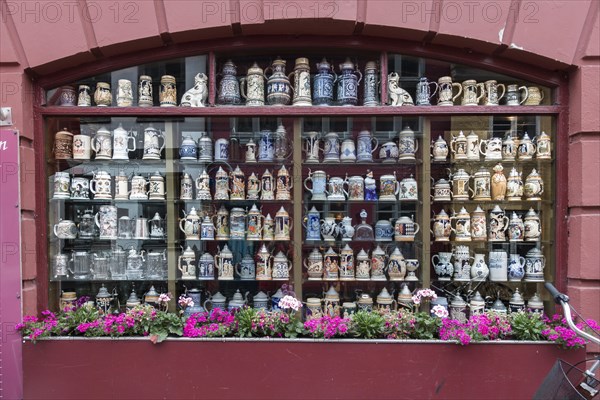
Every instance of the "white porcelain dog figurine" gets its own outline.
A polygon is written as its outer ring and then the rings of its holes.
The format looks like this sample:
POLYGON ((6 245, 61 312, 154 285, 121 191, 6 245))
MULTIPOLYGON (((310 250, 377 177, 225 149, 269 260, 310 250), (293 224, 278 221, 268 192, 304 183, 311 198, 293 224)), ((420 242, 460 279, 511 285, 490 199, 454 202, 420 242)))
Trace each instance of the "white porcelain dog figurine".
POLYGON ((413 99, 408 92, 400 87, 399 82, 400 76, 395 72, 393 72, 388 75, 388 88, 391 105, 393 106, 414 105, 413 99))
POLYGON ((195 83, 194 87, 188 90, 183 96, 180 105, 183 107, 205 107, 208 95, 208 89, 207 85, 208 77, 204 73, 200 73, 195 76, 195 83))

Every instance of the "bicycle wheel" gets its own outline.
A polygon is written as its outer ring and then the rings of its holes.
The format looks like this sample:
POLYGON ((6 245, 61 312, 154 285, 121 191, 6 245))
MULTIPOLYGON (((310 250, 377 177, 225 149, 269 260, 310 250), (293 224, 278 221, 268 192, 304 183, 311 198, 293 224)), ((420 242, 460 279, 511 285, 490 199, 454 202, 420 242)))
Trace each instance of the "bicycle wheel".
POLYGON ((565 361, 558 359, 536 392, 533 398, 535 400, 586 400, 586 397, 577 391, 576 387, 582 379, 584 371, 565 361))

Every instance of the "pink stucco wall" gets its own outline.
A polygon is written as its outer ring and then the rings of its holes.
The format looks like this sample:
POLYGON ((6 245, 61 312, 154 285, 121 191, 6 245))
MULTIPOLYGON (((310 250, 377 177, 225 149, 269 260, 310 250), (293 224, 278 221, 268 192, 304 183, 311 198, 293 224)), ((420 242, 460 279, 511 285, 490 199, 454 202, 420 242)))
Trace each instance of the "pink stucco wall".
POLYGON ((45 2, 0 0, 0 106, 12 106, 14 125, 21 133, 22 184, 23 296, 24 313, 35 313, 46 297, 36 289, 37 269, 46 267, 37 265, 36 248, 36 217, 33 144, 36 139, 34 132, 32 79, 82 64, 145 49, 159 48, 194 41, 262 34, 368 35, 408 41, 422 46, 437 45, 454 47, 457 52, 474 53, 500 61, 513 60, 543 69, 563 71, 569 82, 569 138, 568 189, 568 204, 568 258, 567 273, 569 293, 584 314, 600 319, 600 114, 600 41, 599 1, 594 0, 534 1, 448 1, 438 0, 413 1, 364 0, 306 1, 273 0, 183 1, 113 1, 45 2))

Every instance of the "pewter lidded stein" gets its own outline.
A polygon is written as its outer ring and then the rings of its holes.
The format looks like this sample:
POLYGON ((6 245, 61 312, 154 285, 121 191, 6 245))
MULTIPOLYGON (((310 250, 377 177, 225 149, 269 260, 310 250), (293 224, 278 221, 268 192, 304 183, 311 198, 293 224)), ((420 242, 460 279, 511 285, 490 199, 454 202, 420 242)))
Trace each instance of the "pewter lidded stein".
POLYGON ((321 62, 316 64, 316 66, 318 73, 314 76, 313 85, 313 105, 333 105, 334 91, 334 83, 337 79, 330 63, 324 58, 321 62))
POLYGON ((217 100, 218 104, 225 105, 238 105, 241 103, 240 90, 239 84, 236 76, 237 74, 237 66, 229 59, 223 66, 221 74, 222 76, 218 92, 217 100))
POLYGON ((379 80, 377 63, 374 61, 368 61, 365 67, 364 82, 364 93, 363 106, 379 106, 379 86, 378 88, 379 80))
POLYGON ((431 105, 430 100, 437 92, 439 88, 437 82, 428 82, 428 78, 422 76, 417 84, 416 91, 416 105, 421 106, 427 106, 431 105), (435 86, 434 90, 431 92, 430 84, 435 86))
POLYGON ((293 98, 293 106, 312 106, 310 84, 310 67, 308 58, 301 57, 296 59, 294 71, 289 75, 294 77, 294 81, 293 89, 294 93, 293 98))
POLYGON ((164 134, 159 130, 155 128, 150 124, 144 131, 144 144, 143 159, 146 160, 150 159, 155 160, 159 160, 161 157, 161 153, 164 148, 166 143, 164 134), (159 143, 162 139, 162 144, 159 143))
POLYGON ((362 73, 355 69, 354 63, 351 62, 350 58, 347 58, 345 62, 339 65, 341 73, 337 81, 337 105, 357 105, 358 99, 358 86, 362 78, 362 73))
POLYGON ((265 84, 264 72, 262 68, 261 69, 255 61, 254 64, 247 70, 247 76, 241 79, 241 95, 246 101, 246 106, 264 106, 265 102, 264 86, 265 84), (246 86, 248 90, 245 90, 246 86))
POLYGON ((265 72, 270 69, 272 73, 267 80, 267 104, 279 106, 289 104, 291 97, 291 91, 292 91, 289 80, 285 73, 286 61, 278 57, 273 62, 271 66, 265 69, 265 72))

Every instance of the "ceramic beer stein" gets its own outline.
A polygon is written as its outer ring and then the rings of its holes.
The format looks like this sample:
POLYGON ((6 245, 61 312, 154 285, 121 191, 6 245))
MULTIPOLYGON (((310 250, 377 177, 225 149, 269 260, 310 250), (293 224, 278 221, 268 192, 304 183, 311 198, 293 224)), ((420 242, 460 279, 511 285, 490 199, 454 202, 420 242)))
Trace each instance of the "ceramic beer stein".
POLYGON ((73 145, 72 149, 73 155, 73 159, 86 160, 91 160, 91 139, 89 135, 83 134, 73 135, 73 145))
POLYGON ((150 159, 153 160, 157 160, 161 159, 161 153, 165 146, 166 142, 164 134, 160 130, 156 129, 150 124, 144 131, 144 142, 143 159, 146 160, 150 159))
MULTIPOLYGON (((90 191, 89 187, 90 183, 89 179, 82 177, 74 177, 71 179, 70 194, 70 199, 89 199, 89 195, 90 191)), ((56 193, 56 187, 55 189, 55 195, 56 193)))
POLYGON ((394 234, 394 229, 390 221, 384 219, 382 220, 378 220, 375 225, 375 240, 380 241, 391 241, 394 234))
POLYGON ((509 219, 506 215, 504 211, 496 204, 490 212, 489 225, 489 235, 488 240, 492 242, 495 241, 506 241, 506 232, 509 226, 509 219))
POLYGON ((260 133, 260 139, 258 143, 258 161, 269 162, 274 161, 275 141, 275 137, 272 131, 268 130, 262 130, 260 133))
POLYGON ((273 177, 270 171, 267 168, 261 177, 260 196, 260 200, 274 200, 274 182, 273 177))
POLYGON ((508 201, 520 201, 522 197, 523 193, 523 189, 522 172, 519 172, 513 167, 508 177, 507 182, 506 197, 508 201))
POLYGON ((536 105, 540 105, 544 98, 544 93, 539 87, 531 86, 527 88, 527 95, 523 104, 527 106, 536 105))
POLYGON ((509 132, 502 143, 502 159, 505 161, 513 161, 516 159, 518 152, 518 141, 519 140, 515 141, 509 132))
POLYGON ((191 280, 196 279, 196 261, 195 252, 189 245, 178 258, 178 263, 177 267, 182 275, 180 279, 185 280, 191 280))
POLYGON ((503 98, 505 94, 506 90, 506 86, 503 84, 499 84, 494 80, 489 80, 484 83, 484 95, 483 99, 484 105, 489 106, 496 106, 499 104, 499 100, 503 98), (499 87, 502 93, 498 94, 498 91, 499 87))
POLYGON ((164 239, 166 230, 165 229, 165 221, 157 211, 153 218, 149 221, 150 227, 150 233, 149 235, 151 239, 164 239))
POLYGON ((326 183, 327 177, 326 172, 321 170, 313 171, 309 168, 307 177, 304 181, 304 188, 311 193, 311 201, 322 201, 327 199, 326 192, 326 183), (306 184, 311 181, 312 189, 306 184))
POLYGON ((347 199, 348 193, 343 187, 347 184, 346 180, 340 177, 330 177, 328 181, 327 199, 329 201, 343 201, 347 199))
POLYGON ((394 227, 394 240, 396 241, 405 242, 403 241, 409 242, 414 241, 416 235, 420 229, 420 225, 414 221, 413 217, 402 216, 396 220, 394 227))
POLYGON ((399 155, 399 150, 397 144, 391 141, 383 144, 380 149, 379 154, 379 159, 381 159, 383 163, 393 163, 397 162, 399 155))
POLYGON ((462 245, 458 245, 453 247, 454 269, 454 281, 470 281, 471 277, 471 262, 475 259, 471 255, 470 251, 469 246, 462 245))
POLYGON ((544 183, 542 178, 540 174, 534 168, 530 174, 526 178, 524 186, 524 193, 527 200, 536 201, 540 201, 542 195, 544 191, 544 183))
POLYGON ((526 253, 525 260, 526 260, 525 267, 525 281, 530 282, 544 282, 544 271, 546 259, 542 252, 539 248, 535 247, 530 250, 526 253))
MULTIPOLYGON (((357 162, 372 162, 373 160, 372 153, 377 149, 378 145, 377 139, 373 137, 369 131, 364 130, 358 133, 357 140, 357 148, 358 146, 357 155, 357 162)), ((414 142, 414 135, 413 140, 414 142)))
POLYGON ((489 277, 491 282, 506 282, 508 279, 508 257, 506 251, 502 250, 493 250, 489 252, 489 267, 490 273, 489 277))
POLYGON ((270 66, 265 69, 265 78, 267 78, 267 103, 270 105, 280 106, 289 104, 291 97, 292 88, 289 79, 285 73, 286 61, 278 57, 277 57, 270 66), (269 69, 271 71, 271 75, 267 77, 266 73, 269 69))
POLYGON ((474 185, 474 193, 473 200, 480 201, 491 201, 491 181, 490 172, 483 166, 473 175, 474 185))
POLYGON ((118 125, 120 126, 113 131, 113 159, 128 160, 129 158, 128 152, 136 151, 136 142, 135 137, 129 135, 129 132, 124 129, 121 124, 118 125), (129 145, 131 140, 132 146, 130 147, 129 145))
POLYGON ((208 215, 205 215, 200 224, 200 240, 205 241, 211 241, 215 240, 215 233, 216 229, 212 220, 208 215))
POLYGON ((134 175, 131 180, 131 192, 129 196, 130 200, 148 200, 148 187, 149 183, 146 178, 140 175, 134 175))
MULTIPOLYGON (((347 177, 346 175, 346 179, 348 186, 348 200, 353 201, 364 201, 364 179, 360 176, 355 176, 347 177)), ((314 195, 313 198, 314 200, 314 195)))
MULTIPOLYGON (((212 200, 210 189, 210 178, 205 168, 199 175, 194 182, 196 190, 196 200, 212 200)), ((224 176, 221 179, 221 184, 225 190, 227 187, 227 174, 223 171, 224 176)))
POLYGON ((527 87, 523 86, 519 86, 516 84, 512 84, 507 86, 506 95, 506 105, 511 106, 518 106, 524 103, 527 99, 528 95, 528 91, 527 87), (520 93, 522 91, 524 91, 524 95, 522 97, 520 93))
POLYGON ((113 240, 117 239, 118 235, 117 224, 117 207, 108 205, 101 205, 99 209, 98 213, 96 213, 95 218, 96 225, 98 226, 100 232, 99 239, 106 239, 113 240))
POLYGON ((106 160, 111 159, 112 155, 112 136, 110 132, 105 127, 101 127, 91 141, 91 147, 95 154, 95 159, 100 160, 106 160))
POLYGON ((233 280, 234 278, 233 254, 226 243, 221 250, 215 255, 215 265, 218 270, 218 280, 233 280))
POLYGON ((192 179, 188 173, 184 173, 180 181, 180 190, 179 199, 184 200, 192 200, 193 198, 193 187, 194 183, 192 179))
POLYGON ((206 252, 200 256, 198 263, 198 280, 214 280, 214 271, 215 267, 214 258, 210 253, 206 252))
POLYGON ((344 106, 357 105, 358 101, 358 87, 362 79, 362 74, 359 70, 355 70, 355 65, 351 62, 350 58, 346 58, 345 62, 339 65, 340 74, 337 79, 337 104, 344 106))
POLYGON ((260 195, 260 181, 259 179, 254 172, 252 172, 247 181, 247 200, 258 200, 260 195))
POLYGON ((246 240, 253 241, 258 241, 262 239, 262 233, 264 221, 264 217, 256 205, 257 204, 253 204, 247 215, 247 225, 246 240))
POLYGON ((308 280, 321 280, 324 272, 323 267, 323 256, 321 252, 316 248, 314 248, 307 258, 304 258, 303 263, 304 267, 307 269, 308 275, 308 280))
POLYGON ((306 153, 306 157, 304 161, 306 163, 319 163, 319 140, 321 136, 319 132, 312 131, 310 132, 306 132, 306 137, 304 140, 305 145, 303 149, 306 153))
POLYGON ((474 256, 473 264, 470 271, 472 281, 485 281, 489 274, 489 268, 485 262, 485 255, 476 253, 474 256))
POLYGON ((503 142, 500 137, 493 137, 488 140, 481 140, 479 147, 480 153, 485 156, 485 160, 487 161, 502 160, 502 146, 503 142))
POLYGON ((457 136, 451 135, 450 148, 453 155, 454 160, 458 161, 459 160, 467 160, 467 139, 464 134, 463 131, 459 131, 459 133, 457 136))
POLYGON ((431 106, 430 100, 437 92, 439 88, 438 84, 435 82, 428 82, 428 79, 425 77, 420 77, 416 89, 416 105, 421 106, 431 106), (434 85, 433 91, 431 90, 430 85, 434 85))
POLYGON ((77 237, 78 230, 76 225, 73 221, 69 220, 63 220, 61 219, 58 223, 53 226, 53 231, 56 237, 60 239, 76 239, 77 237))
POLYGON ((404 201, 413 201, 418 200, 418 189, 417 182, 411 173, 410 177, 402 179, 399 184, 399 200, 404 201))
POLYGON ((130 80, 124 79, 118 79, 117 100, 117 107, 131 107, 133 104, 133 99, 132 84, 130 80))
POLYGON ((395 170, 393 175, 389 174, 383 175, 380 178, 380 190, 379 201, 396 201, 400 190, 400 185, 396 178, 395 170))
POLYGON ((452 198, 456 201, 469 200, 469 194, 473 192, 469 184, 471 176, 463 169, 461 168, 455 172, 450 174, 451 181, 452 185, 452 198))
POLYGON ((455 221, 455 225, 452 229, 455 235, 455 241, 471 241, 471 231, 470 222, 471 218, 470 215, 464 207, 457 213, 453 213, 450 221, 455 221))
POLYGON ((79 85, 78 90, 78 95, 77 106, 83 107, 90 106, 91 106, 91 91, 90 86, 86 85, 79 85))
POLYGON ((434 219, 432 233, 434 235, 435 241, 449 241, 452 230, 451 229, 451 222, 450 218, 443 208, 435 217, 434 219))
POLYGON ((214 222, 215 227, 216 225, 216 240, 229 240, 230 238, 229 215, 229 211, 222 204, 217 213, 213 216, 214 222))
POLYGON ((476 106, 484 95, 484 83, 478 83, 474 80, 467 80, 462 83, 463 93, 461 105, 466 106, 476 106), (479 95, 477 94, 479 90, 479 95))
POLYGON ((374 178, 373 177, 373 173, 372 171, 368 171, 368 172, 365 179, 364 180, 364 190, 365 194, 364 199, 370 201, 376 201, 378 200, 376 190, 376 182, 374 178))
POLYGON ((440 134, 438 138, 435 142, 432 142, 431 147, 432 151, 431 156, 432 154, 433 161, 443 162, 447 160, 447 157, 449 153, 449 148, 447 143, 440 134))
POLYGON ((353 139, 349 138, 344 140, 341 144, 341 148, 340 161, 344 163, 356 162, 357 158, 355 144, 353 139))
POLYGON ((405 126, 405 127, 399 134, 399 142, 398 146, 399 152, 399 160, 414 160, 416 152, 418 149, 418 141, 415 137, 415 133, 409 126, 405 126))
POLYGON ((294 71, 290 73, 289 78, 291 81, 293 75, 293 99, 292 104, 295 106, 312 106, 311 95, 310 70, 309 59, 302 57, 295 60, 295 64, 294 71))
MULTIPOLYGON (((545 159, 551 159, 551 149, 552 145, 550 136, 543 131, 535 137, 535 141, 537 150, 536 157, 538 160, 545 159)), ((75 153, 75 147, 74 149, 74 155, 75 153)))
POLYGON ((261 69, 255 61, 252 66, 248 69, 246 77, 242 77, 240 81, 241 97, 245 99, 245 106, 264 106, 265 102, 264 86, 265 84, 264 72, 262 68, 261 69))
POLYGON ((522 242, 524 238, 524 229, 525 231, 524 223, 521 217, 517 213, 513 211, 512 215, 509 221, 508 230, 509 242, 522 242))
POLYGON ((401 281, 405 279, 406 273, 406 261, 403 256, 400 250, 396 247, 392 252, 389 257, 388 268, 388 274, 391 281, 401 281))
POLYGON ((200 137, 198 140, 198 160, 206 162, 213 162, 213 142, 206 132, 200 132, 200 137))
POLYGON ((272 280, 272 267, 273 257, 271 253, 267 248, 265 244, 263 243, 261 248, 258 251, 256 256, 257 260, 256 267, 256 280, 272 280))
POLYGON ((319 211, 313 206, 310 211, 306 214, 305 221, 305 226, 304 224, 306 234, 305 239, 307 241, 317 240, 317 241, 321 240, 321 236, 320 217, 319 211))
POLYGON ((340 252, 340 267, 339 265, 340 280, 345 281, 352 281, 355 279, 354 270, 354 254, 352 249, 347 243, 344 248, 340 252))
POLYGON ((334 217, 326 217, 323 219, 321 219, 320 230, 323 237, 323 240, 328 241, 335 241, 339 233, 339 228, 337 223, 334 217))
POLYGON ((70 176, 68 172, 55 172, 54 177, 54 182, 53 189, 54 187, 53 199, 66 199, 70 198, 70 190, 71 180, 70 176))
POLYGON ((275 240, 288 241, 291 239, 290 233, 292 228, 292 222, 288 213, 283 206, 277 212, 275 216, 275 227, 274 236, 275 240))
POLYGON ((231 183, 230 190, 230 200, 246 200, 245 189, 245 175, 237 165, 234 170, 229 173, 230 183, 231 183))
POLYGON ((179 228, 185 235, 186 240, 200 240, 200 218, 197 213, 195 208, 193 206, 188 214, 183 209, 182 211, 184 214, 184 218, 179 219, 179 228))
POLYGON ((230 220, 229 224, 230 230, 230 240, 244 240, 246 233, 246 210, 240 207, 235 207, 230 210, 230 220))
POLYGON ((138 92, 138 107, 153 107, 153 97, 152 80, 151 76, 144 75, 140 75, 139 79, 138 92))
POLYGON ((245 159, 246 163, 255 163, 257 162, 256 155, 257 149, 256 144, 251 137, 248 142, 246 144, 245 159))
POLYGON ((229 174, 220 166, 215 175, 215 189, 214 200, 229 200, 230 187, 229 184, 229 174))
POLYGON ((115 197, 114 195, 115 200, 125 200, 129 199, 130 192, 129 189, 129 179, 124 170, 120 170, 118 174, 115 177, 115 197))
POLYGON ((272 276, 272 280, 289 280, 292 267, 289 260, 285 254, 281 250, 274 256, 273 261, 272 276))
POLYGON ((369 255, 366 253, 364 249, 361 249, 359 253, 357 254, 356 259, 356 265, 355 280, 370 280, 370 270, 371 268, 369 255))
POLYGON ((540 219, 538 215, 531 207, 525 216, 524 221, 524 241, 536 241, 540 240, 541 236, 542 230, 540 219))
POLYGON ((454 102, 462 93, 462 87, 460 83, 453 83, 452 78, 448 76, 438 78, 438 88, 439 86, 438 95, 438 106, 452 106, 454 102), (454 95, 453 91, 454 87, 458 87, 458 92, 454 95))
POLYGON ((328 163, 340 163, 340 142, 337 133, 333 132, 329 132, 329 133, 325 135, 324 142, 323 156, 324 158, 323 162, 328 163))
POLYGON ((389 257, 381 247, 378 245, 371 253, 371 281, 382 281, 387 280, 385 273, 387 266, 387 260, 389 257))
POLYGON ((531 160, 536 153, 536 146, 530 138, 526 131, 523 136, 519 142, 518 149, 518 160, 531 160))
POLYGON ((177 106, 177 101, 176 80, 174 76, 168 75, 162 75, 159 88, 159 101, 161 107, 172 107, 177 106))
POLYGON ((235 272, 237 273, 241 280, 254 280, 256 275, 256 269, 255 262, 253 258, 250 254, 246 254, 240 263, 236 265, 235 272))
POLYGON ((472 129, 469 134, 466 138, 466 148, 467 160, 472 161, 480 161, 480 152, 479 137, 472 129))
POLYGON ((197 149, 197 145, 190 135, 187 135, 183 137, 181 144, 179 148, 179 155, 181 160, 196 160, 198 155, 197 149))
POLYGON ((337 79, 332 65, 324 58, 321 62, 316 64, 317 72, 313 80, 313 105, 323 105, 321 106, 333 105, 334 95, 334 84, 337 79))
MULTIPOLYGON (((442 178, 433 184, 433 191, 432 200, 435 202, 441 201, 443 202, 452 201, 452 193, 449 182, 442 178)), ((433 178, 431 178, 431 179, 433 183, 433 178)))
POLYGON ((342 241, 351 241, 354 235, 354 228, 352 224, 352 217, 346 216, 342 218, 342 222, 339 223, 338 226, 339 233, 342 239, 342 241))
POLYGON ((217 99, 217 103, 221 105, 238 105, 241 103, 240 88, 236 75, 237 75, 237 67, 231 60, 227 60, 223 65, 221 73, 222 78, 218 88, 217 99))
POLYGON ((454 267, 451 261, 453 254, 452 252, 440 252, 433 255, 431 261, 431 262, 438 277, 438 280, 443 281, 450 281, 453 275, 454 267))
POLYGON ((148 196, 150 200, 165 200, 165 182, 164 177, 157 170, 153 175, 150 176, 149 183, 149 196, 148 196))
POLYGON ((112 192, 111 188, 112 178, 108 172, 104 171, 98 171, 93 174, 93 178, 90 182, 90 190, 94 195, 94 199, 112 199, 112 192))
POLYGON ((471 213, 471 237, 473 241, 485 241, 487 237, 487 233, 486 214, 484 210, 482 210, 480 206, 476 206, 478 207, 471 213))
POLYGON ((103 82, 98 82, 96 85, 96 90, 94 94, 94 100, 97 106, 111 106, 112 102, 112 95, 109 83, 103 82))
POLYGON ((281 165, 283 166, 277 171, 275 200, 291 200, 291 191, 293 187, 293 181, 285 165, 281 165))

